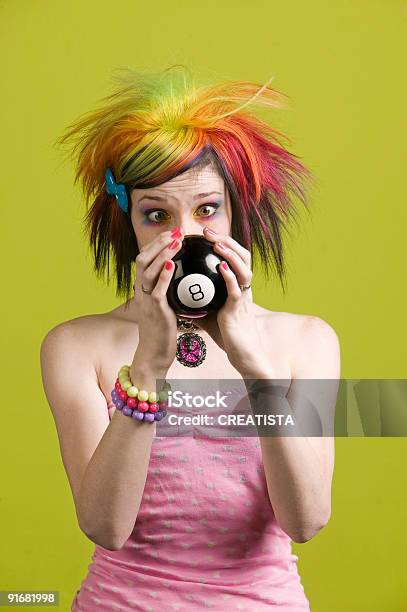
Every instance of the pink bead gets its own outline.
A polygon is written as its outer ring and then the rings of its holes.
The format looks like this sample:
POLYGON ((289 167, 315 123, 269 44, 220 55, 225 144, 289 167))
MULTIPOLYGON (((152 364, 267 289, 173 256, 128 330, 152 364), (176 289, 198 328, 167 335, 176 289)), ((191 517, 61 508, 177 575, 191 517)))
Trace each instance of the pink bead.
POLYGON ((132 408, 135 409, 133 408, 137 407, 138 402, 137 398, 132 397, 128 397, 127 401, 127 405, 132 408))
POLYGON ((160 411, 161 410, 167 409, 168 405, 168 402, 166 401, 162 402, 160 402, 158 403, 160 411))
POLYGON ((119 379, 116 379, 115 384, 115 388, 119 391, 121 389, 121 385, 120 384, 119 379))
POLYGON ((158 403, 156 402, 151 402, 153 403, 149 403, 149 411, 154 413, 158 411, 159 407, 158 403))
POLYGON ((126 402, 128 397, 127 393, 123 390, 118 392, 118 395, 123 402, 126 402))
POLYGON ((149 407, 149 403, 144 401, 139 401, 138 404, 137 408, 142 412, 146 412, 147 411, 149 407))

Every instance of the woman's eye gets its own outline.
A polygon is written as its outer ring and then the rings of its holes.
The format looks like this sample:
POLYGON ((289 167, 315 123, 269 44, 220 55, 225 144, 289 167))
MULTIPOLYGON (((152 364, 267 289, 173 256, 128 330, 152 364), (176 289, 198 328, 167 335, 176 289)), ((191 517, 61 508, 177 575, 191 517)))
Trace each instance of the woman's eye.
MULTIPOLYGON (((159 209, 155 210, 145 211, 145 218, 153 224, 159 224, 163 221, 168 217, 167 213, 162 210, 159 209)), ((204 213, 197 216, 209 217, 213 216, 216 212, 220 205, 221 204, 215 203, 207 204, 203 205, 198 209, 204 213), (213 211, 210 210, 213 209, 213 211)))
POLYGON ((218 205, 212 205, 206 204, 201 207, 201 211, 203 209, 208 209, 206 210, 213 208, 214 210, 214 212, 207 215, 201 215, 204 216, 212 216, 216 211, 218 207, 218 205))
POLYGON ((155 215, 161 215, 165 214, 164 211, 158 210, 146 214, 147 219, 153 223, 159 223, 164 219, 155 217, 155 215))

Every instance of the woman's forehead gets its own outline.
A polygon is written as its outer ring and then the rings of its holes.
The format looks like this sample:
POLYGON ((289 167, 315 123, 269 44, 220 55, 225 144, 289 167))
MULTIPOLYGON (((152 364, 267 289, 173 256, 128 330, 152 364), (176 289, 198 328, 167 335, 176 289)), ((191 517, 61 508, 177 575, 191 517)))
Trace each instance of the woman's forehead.
POLYGON ((154 187, 146 189, 136 189, 132 190, 141 197, 143 194, 147 194, 153 193, 157 195, 173 194, 177 192, 184 191, 192 192, 197 194, 200 192, 209 192, 213 191, 218 192, 219 195, 223 195, 225 186, 224 182, 222 178, 214 168, 206 167, 199 170, 192 168, 166 182, 154 187))

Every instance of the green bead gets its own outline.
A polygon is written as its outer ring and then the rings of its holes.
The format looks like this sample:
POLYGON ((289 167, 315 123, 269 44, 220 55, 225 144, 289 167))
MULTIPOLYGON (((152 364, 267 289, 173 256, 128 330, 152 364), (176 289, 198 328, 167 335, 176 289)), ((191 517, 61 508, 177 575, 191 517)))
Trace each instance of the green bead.
POLYGON ((128 396, 131 397, 135 397, 138 395, 139 389, 135 386, 130 386, 126 391, 128 396))
POLYGON ((141 401, 147 401, 149 396, 149 394, 147 390, 141 389, 143 390, 140 390, 137 396, 137 398, 141 401))
POLYGON ((160 391, 158 395, 159 399, 160 402, 164 402, 168 400, 168 395, 166 391, 160 391))
POLYGON ((153 392, 150 392, 148 399, 149 402, 152 403, 157 402, 158 395, 155 391, 151 391, 153 392))
POLYGON ((132 387, 132 384, 130 380, 127 380, 122 383, 121 384, 122 389, 126 391, 128 388, 132 387))

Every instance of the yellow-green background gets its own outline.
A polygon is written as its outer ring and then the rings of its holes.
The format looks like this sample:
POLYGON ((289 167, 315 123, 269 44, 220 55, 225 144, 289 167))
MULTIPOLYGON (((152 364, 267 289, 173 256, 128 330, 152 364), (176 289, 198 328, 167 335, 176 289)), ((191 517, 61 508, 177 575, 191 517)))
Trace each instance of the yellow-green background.
MULTIPOLYGON (((407 4, 402 0, 214 1, 195 2, 159 0, 151 3, 117 0, 113 3, 81 0, 0 2, 1 104, 1 169, 2 325, 1 522, 0 589, 60 589, 62 610, 66 610, 87 569, 93 547, 77 527, 73 503, 60 457, 54 422, 43 393, 39 365, 39 345, 46 332, 56 324, 81 315, 106 311, 119 303, 110 287, 95 279, 81 232, 83 205, 78 188, 72 186, 73 171, 51 146, 66 125, 110 92, 112 68, 127 65, 155 70, 182 61, 207 78, 235 78, 263 82, 274 74, 273 86, 291 96, 289 109, 272 111, 269 120, 293 140, 292 149, 317 174, 318 184, 311 201, 312 215, 288 243, 289 289, 285 298, 277 285, 265 288, 259 273, 255 277, 254 300, 269 309, 318 315, 335 327, 342 346, 342 377, 406 378, 406 261, 404 243, 407 223, 405 192, 405 73, 407 4)), ((292 547, 299 556, 299 569, 313 612, 393 612, 407 610, 405 522, 407 512, 405 473, 407 447, 405 438, 337 439, 332 518, 327 526, 310 542, 292 547)))

